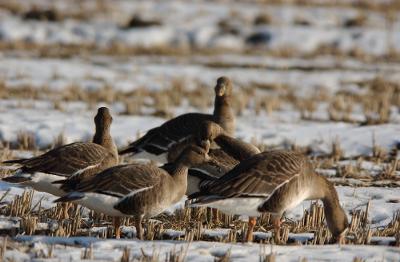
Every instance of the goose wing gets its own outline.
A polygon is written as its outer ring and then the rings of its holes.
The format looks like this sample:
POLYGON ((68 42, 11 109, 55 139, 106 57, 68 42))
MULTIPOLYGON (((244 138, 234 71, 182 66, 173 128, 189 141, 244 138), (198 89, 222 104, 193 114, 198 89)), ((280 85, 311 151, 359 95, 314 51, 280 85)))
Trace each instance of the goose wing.
POLYGON ((209 154, 211 160, 191 168, 188 173, 189 178, 195 178, 192 183, 197 183, 197 185, 189 190, 188 193, 193 193, 193 190, 200 190, 208 187, 211 181, 213 181, 221 177, 227 173, 235 167, 241 161, 259 152, 260 151, 250 144, 228 136, 223 135, 228 139, 213 140, 221 147, 216 149, 210 149, 209 154))
POLYGON ((200 196, 213 195, 219 198, 246 197, 266 197, 273 193, 276 189, 280 187, 294 177, 298 176, 301 172, 306 159, 303 155, 298 153, 280 150, 269 151, 258 154, 243 161, 226 174, 217 180, 211 182, 206 185, 201 192, 194 194, 188 198, 196 198, 200 196))
POLYGON ((86 143, 78 142, 59 147, 51 150, 39 156, 28 159, 24 159, 19 162, 22 166, 20 169, 24 172, 30 173, 37 172, 42 172, 62 176, 69 176, 83 169, 97 165, 103 161, 106 158, 112 157, 112 153, 100 145, 93 143, 86 143))
POLYGON ((120 150, 118 154, 133 153, 138 153, 144 151, 148 152, 152 154, 159 155, 166 152, 175 144, 186 139, 191 136, 197 133, 202 123, 206 121, 212 121, 213 117, 212 115, 196 113, 189 113, 187 114, 181 115, 166 122, 160 126, 149 130, 144 136, 128 145, 125 149, 120 150))
POLYGON ((150 164, 145 165, 141 164, 130 164, 128 165, 121 165, 112 167, 92 177, 83 180, 76 186, 75 191, 84 192, 95 192, 115 196, 121 198, 133 193, 142 191, 150 188, 160 183, 162 175, 166 175, 166 172, 150 164))
POLYGON ((209 154, 208 154, 211 160, 195 166, 189 169, 188 175, 196 177, 200 179, 200 181, 207 180, 214 180, 224 175, 239 163, 238 161, 229 155, 221 149, 210 149, 209 154))

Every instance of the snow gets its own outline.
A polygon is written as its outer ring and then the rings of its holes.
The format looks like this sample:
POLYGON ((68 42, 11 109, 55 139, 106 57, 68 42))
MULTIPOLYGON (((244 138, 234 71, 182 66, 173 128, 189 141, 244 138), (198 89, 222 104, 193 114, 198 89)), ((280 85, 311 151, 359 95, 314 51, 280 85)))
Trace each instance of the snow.
MULTIPOLYGON (((300 146, 309 146, 316 152, 330 153, 332 149, 332 142, 338 139, 345 157, 364 155, 372 155, 373 137, 375 137, 376 144, 388 151, 400 140, 400 125, 396 123, 374 126, 360 126, 352 124, 338 122, 318 123, 312 123, 300 119, 299 115, 291 115, 284 112, 278 112, 271 115, 261 114, 255 117, 253 112, 247 111, 242 115, 238 117, 236 136, 247 141, 255 140, 270 146, 278 146, 290 142, 300 146)), ((50 147, 61 133, 67 144, 76 141, 86 141, 90 140, 94 131, 94 124, 92 119, 96 110, 84 111, 79 107, 75 110, 71 108, 64 111, 49 110, 52 106, 51 102, 43 107, 34 103, 28 108, 10 108, 8 103, 0 103, 0 139, 5 141, 16 142, 18 135, 21 131, 33 134, 36 144, 40 148, 50 147), (61 123, 59 119, 65 119, 61 123), (6 124, 12 122, 12 125, 6 124)), ((122 147, 135 139, 137 134, 142 134, 154 127, 162 124, 165 120, 157 117, 116 115, 117 111, 111 110, 114 120, 110 131, 118 146, 122 147)), ((212 112, 211 107, 208 112, 212 112)))
POLYGON ((221 56, 219 57, 199 57, 193 61, 184 59, 180 61, 163 61, 162 57, 144 60, 128 59, 120 60, 111 58, 106 61, 94 58, 93 60, 71 59, 59 59, 17 58, 6 57, 0 60, 0 75, 8 86, 17 88, 26 85, 34 87, 47 87, 53 90, 60 90, 74 85, 86 90, 91 90, 108 85, 114 86, 118 90, 130 91, 142 87, 157 90, 168 87, 169 82, 174 79, 179 79, 183 77, 186 83, 197 82, 210 86, 214 84, 216 78, 221 75, 228 75, 238 87, 245 86, 251 83, 274 83, 296 87, 297 92, 308 94, 318 87, 324 87, 331 92, 340 90, 344 83, 371 79, 380 74, 394 80, 399 80, 400 78, 392 73, 400 71, 400 67, 385 63, 380 63, 376 65, 359 65, 354 61, 340 62, 327 58, 321 58, 312 62, 295 59, 277 59, 266 56, 255 61, 255 57, 229 56, 221 56), (218 68, 203 66, 220 61, 225 62, 230 65, 238 65, 238 67, 218 68), (297 69, 300 68, 315 67, 316 70, 305 71, 297 69), (295 70, 286 71, 292 66, 295 70), (245 64, 249 68, 241 68, 245 64))
MULTIPOLYGON (((102 240, 90 238, 85 239, 74 237, 69 238, 45 237, 38 236, 30 237, 18 237, 16 241, 27 241, 30 243, 34 243, 32 252, 38 249, 45 250, 51 243, 53 246, 53 257, 62 261, 66 259, 73 259, 81 262, 81 255, 85 248, 72 246, 80 245, 84 247, 91 247, 93 252, 93 258, 97 261, 120 261, 124 249, 128 248, 130 252, 130 257, 138 259, 144 254, 150 256, 157 254, 161 260, 171 252, 186 254, 186 261, 213 261, 217 257, 221 257, 225 255, 229 252, 230 261, 258 261, 261 257, 272 253, 278 261, 298 261, 304 258, 310 261, 320 261, 324 260, 335 261, 352 261, 355 257, 363 259, 367 261, 396 261, 400 254, 399 248, 384 246, 354 246, 350 245, 344 246, 335 245, 313 246, 274 246, 259 244, 241 244, 195 241, 197 242, 188 243, 180 241, 146 241, 124 240, 102 240)), ((21 256, 18 261, 23 261, 23 253, 14 251, 7 251, 5 256, 21 256)))

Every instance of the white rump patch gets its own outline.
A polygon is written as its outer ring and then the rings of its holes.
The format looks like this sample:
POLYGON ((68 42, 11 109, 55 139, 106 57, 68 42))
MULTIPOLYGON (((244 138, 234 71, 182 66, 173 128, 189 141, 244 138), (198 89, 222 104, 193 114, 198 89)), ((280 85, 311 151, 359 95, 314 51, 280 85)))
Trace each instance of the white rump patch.
POLYGON ((102 194, 100 193, 86 192, 84 193, 85 197, 79 200, 74 201, 74 202, 86 207, 99 213, 103 213, 109 216, 118 216, 116 217, 127 216, 118 210, 113 207, 120 201, 120 198, 113 196, 102 194))
POLYGON ((200 204, 194 204, 190 206, 206 206, 218 209, 223 212, 227 214, 234 215, 245 215, 254 217, 258 217, 262 214, 257 210, 260 205, 265 202, 265 198, 249 197, 251 198, 241 197, 236 198, 231 198, 219 200, 210 203, 204 204, 198 203, 200 204))
POLYGON ((49 174, 40 172, 36 172, 33 174, 28 174, 31 176, 31 180, 21 184, 31 186, 34 190, 42 192, 46 192, 54 195, 60 197, 66 194, 65 193, 64 191, 60 189, 61 184, 53 184, 53 182, 63 180, 65 179, 65 177, 49 174))
MULTIPOLYGON (((103 213, 109 216, 118 216, 116 217, 124 216, 128 216, 113 207, 122 201, 127 197, 132 196, 143 191, 153 188, 153 186, 149 186, 151 187, 147 187, 132 191, 122 199, 118 197, 110 195, 100 193, 88 192, 84 192, 84 198, 74 201, 79 204, 97 212, 103 213)), ((108 192, 111 193, 118 194, 115 192, 108 192)), ((78 192, 77 192, 77 194, 83 194, 78 192)))

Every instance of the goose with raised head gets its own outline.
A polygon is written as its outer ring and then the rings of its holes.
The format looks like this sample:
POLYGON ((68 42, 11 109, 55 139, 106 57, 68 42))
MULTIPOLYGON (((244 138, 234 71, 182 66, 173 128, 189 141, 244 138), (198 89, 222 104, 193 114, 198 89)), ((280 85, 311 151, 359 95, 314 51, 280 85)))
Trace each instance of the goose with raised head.
POLYGON ((76 179, 88 176, 93 175, 105 169, 118 164, 118 156, 117 149, 110 134, 110 127, 113 120, 108 108, 104 107, 100 107, 94 119, 96 130, 92 142, 77 142, 61 146, 53 149, 41 155, 27 159, 20 159, 4 161, 3 163, 20 165, 13 175, 2 179, 4 181, 29 186, 38 191, 46 192, 60 197, 66 193, 60 188, 60 184, 53 182, 72 178, 76 179))
MULTIPOLYGON (((342 242, 348 225, 347 217, 339 202, 338 196, 333 184, 324 177, 316 173, 307 158, 302 154, 291 151, 275 150, 257 154, 243 161, 230 171, 220 178, 207 184, 200 191, 189 196, 192 206, 207 206, 216 208, 227 214, 244 215, 251 217, 257 217, 264 212, 272 213, 274 219, 275 231, 275 241, 279 243, 280 218, 285 211, 295 207, 304 200, 322 199, 329 229, 335 240, 342 242)), ((253 230, 256 221, 254 220, 249 231, 253 230)))
POLYGON ((76 201, 77 203, 95 211, 114 217, 115 234, 118 239, 120 236, 120 217, 133 217, 136 223, 137 235, 138 239, 143 239, 143 232, 141 223, 143 218, 149 218, 157 215, 162 212, 167 208, 181 200, 185 194, 187 186, 187 175, 188 169, 192 166, 208 160, 208 156, 209 142, 202 142, 202 146, 193 145, 186 148, 174 163, 170 163, 160 167, 150 164, 145 164, 137 163, 112 167, 92 177, 85 180, 74 186, 74 191, 56 200, 56 202, 76 201))
POLYGON ((197 134, 198 130, 205 121, 211 121, 219 124, 228 134, 233 135, 235 128, 235 117, 231 106, 232 102, 232 84, 229 78, 225 77, 219 77, 215 89, 215 95, 214 110, 213 114, 191 113, 187 113, 176 117, 166 122, 160 126, 150 130, 143 136, 130 144, 125 148, 119 151, 119 154, 124 154, 129 153, 133 154, 135 158, 146 158, 151 159, 160 163, 167 163, 169 158, 168 155, 172 148, 177 144, 191 138, 197 134))

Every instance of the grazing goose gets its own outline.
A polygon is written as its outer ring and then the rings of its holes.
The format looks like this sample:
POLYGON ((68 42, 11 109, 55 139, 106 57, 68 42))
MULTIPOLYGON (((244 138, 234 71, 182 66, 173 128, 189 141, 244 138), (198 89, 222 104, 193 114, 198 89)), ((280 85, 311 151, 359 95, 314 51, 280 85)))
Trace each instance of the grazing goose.
POLYGON ((115 234, 118 239, 120 236, 120 217, 130 216, 135 218, 138 239, 143 239, 143 232, 141 224, 143 218, 149 218, 157 215, 170 206, 178 202, 185 195, 187 184, 187 174, 188 168, 204 161, 208 160, 208 156, 209 142, 203 142, 202 147, 192 145, 186 148, 177 159, 175 163, 169 163, 160 168, 150 164, 143 164, 137 163, 112 167, 90 178, 84 180, 74 187, 74 191, 56 200, 56 202, 74 201, 88 208, 114 217, 115 234))
POLYGON ((66 193, 61 189, 59 184, 53 182, 72 177, 76 178, 88 176, 95 174, 118 163, 118 156, 117 149, 110 134, 110 126, 112 122, 112 118, 107 107, 100 107, 94 119, 96 130, 93 141, 88 143, 78 142, 58 147, 47 152, 39 156, 26 159, 9 160, 2 163, 22 165, 16 171, 14 175, 4 178, 3 181, 29 186, 38 191, 46 192, 60 197, 66 193))
MULTIPOLYGON (((289 210, 305 200, 321 199, 323 201, 328 227, 336 241, 343 241, 348 222, 345 212, 340 205, 337 193, 332 183, 314 171, 311 164, 304 155, 295 152, 280 150, 262 152, 243 161, 219 179, 209 183, 198 192, 188 196, 192 201, 191 206, 207 206, 219 209, 224 213, 256 217, 264 212, 273 213, 275 229, 275 243, 279 242, 280 219, 285 210, 289 210)), ((252 226, 249 230, 253 230, 255 223, 255 219, 252 226)))
POLYGON ((168 153, 173 146, 197 134, 198 130, 205 121, 212 121, 221 125, 229 135, 233 135, 235 128, 235 118, 231 107, 232 93, 232 82, 226 77, 219 77, 215 89, 215 97, 214 110, 213 114, 191 113, 184 114, 170 120, 158 127, 151 129, 142 137, 118 152, 122 154, 130 153, 134 154, 135 158, 148 158, 156 161, 160 163, 164 163, 168 162, 168 153))

